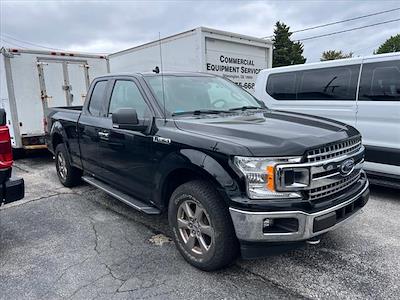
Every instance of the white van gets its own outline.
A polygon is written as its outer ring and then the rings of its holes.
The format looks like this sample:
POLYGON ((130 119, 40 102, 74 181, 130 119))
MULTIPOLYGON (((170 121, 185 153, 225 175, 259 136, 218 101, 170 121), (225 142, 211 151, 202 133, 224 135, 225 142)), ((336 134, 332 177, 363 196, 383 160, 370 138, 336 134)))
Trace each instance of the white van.
POLYGON ((345 59, 326 62, 299 65, 262 70, 258 76, 256 83, 256 97, 264 101, 269 108, 273 109, 293 111, 301 113, 316 115, 338 120, 356 127, 362 133, 363 143, 366 148, 366 159, 365 168, 369 174, 400 179, 400 52, 387 54, 370 56, 371 57, 345 59))

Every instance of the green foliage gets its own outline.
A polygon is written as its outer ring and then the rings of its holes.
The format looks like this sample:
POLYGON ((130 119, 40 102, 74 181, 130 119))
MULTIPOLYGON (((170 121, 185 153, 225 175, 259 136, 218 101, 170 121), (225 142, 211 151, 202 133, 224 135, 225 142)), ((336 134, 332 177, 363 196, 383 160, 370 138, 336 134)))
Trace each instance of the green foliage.
POLYGON ((292 34, 290 31, 290 27, 278 21, 275 25, 273 41, 274 45, 273 58, 273 67, 277 67, 297 64, 301 64, 305 63, 306 59, 303 55, 303 44, 300 42, 293 42, 290 38, 292 34))
POLYGON ((400 34, 396 34, 398 35, 392 36, 388 39, 375 51, 374 50, 374 54, 378 54, 395 52, 399 52, 400 50, 400 34))
POLYGON ((338 59, 349 58, 353 57, 353 53, 352 52, 346 53, 340 50, 328 50, 323 52, 321 57, 320 60, 321 61, 335 60, 338 59))

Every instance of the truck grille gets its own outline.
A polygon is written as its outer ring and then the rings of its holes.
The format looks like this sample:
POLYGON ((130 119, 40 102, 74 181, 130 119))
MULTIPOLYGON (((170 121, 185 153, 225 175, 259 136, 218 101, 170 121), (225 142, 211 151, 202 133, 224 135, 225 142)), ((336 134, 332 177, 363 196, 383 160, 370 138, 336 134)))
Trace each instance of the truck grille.
POLYGON ((321 146, 307 151, 305 157, 305 161, 300 163, 286 164, 277 166, 277 173, 280 177, 278 178, 279 190, 284 191, 295 191, 302 190, 304 199, 312 204, 321 203, 333 198, 339 197, 343 194, 351 193, 351 189, 355 189, 364 173, 362 171, 362 165, 364 161, 364 148, 361 143, 361 137, 359 136, 342 141, 321 146), (297 168, 299 174, 303 174, 305 169, 309 169, 310 178, 304 178, 299 175, 297 179, 294 174, 297 168), (343 168, 350 163, 354 164, 347 174, 343 168))
POLYGON ((330 145, 321 147, 317 149, 311 150, 307 152, 307 162, 316 162, 330 159, 354 152, 358 151, 362 147, 361 142, 361 137, 354 138, 344 141, 330 145))
POLYGON ((312 201, 317 199, 319 200, 335 194, 346 189, 347 188, 351 186, 359 180, 360 176, 360 172, 356 172, 356 173, 344 178, 339 181, 320 187, 316 188, 310 189, 308 193, 308 200, 312 201))

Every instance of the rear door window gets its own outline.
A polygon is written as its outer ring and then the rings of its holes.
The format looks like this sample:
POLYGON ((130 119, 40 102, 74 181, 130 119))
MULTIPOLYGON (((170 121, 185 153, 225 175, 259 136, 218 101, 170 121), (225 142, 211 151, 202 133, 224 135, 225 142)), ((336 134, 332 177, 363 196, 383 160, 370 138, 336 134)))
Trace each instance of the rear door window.
POLYGON ((359 69, 358 64, 353 66, 347 66, 328 68, 316 69, 303 71, 297 96, 297 100, 355 100, 356 96, 357 84, 359 69))
POLYGON ((90 114, 93 116, 97 116, 97 117, 105 115, 104 114, 104 108, 105 94, 107 85, 107 81, 105 80, 103 81, 99 81, 96 83, 92 93, 91 96, 88 109, 90 114))
POLYGON ((361 79, 360 83, 359 100, 364 101, 400 101, 400 61, 386 61, 388 62, 369 63, 363 64, 361 79))
POLYGON ((296 100, 296 79, 297 75, 294 71, 293 73, 289 73, 271 74, 268 78, 266 90, 269 95, 273 98, 277 100, 296 100))

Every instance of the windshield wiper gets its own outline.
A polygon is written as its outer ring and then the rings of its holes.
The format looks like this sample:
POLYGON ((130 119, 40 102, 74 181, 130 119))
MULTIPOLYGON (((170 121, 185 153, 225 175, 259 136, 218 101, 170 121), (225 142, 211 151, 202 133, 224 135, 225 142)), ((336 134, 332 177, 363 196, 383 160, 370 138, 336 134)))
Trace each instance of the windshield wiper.
POLYGON ((244 111, 250 109, 264 109, 263 107, 255 106, 241 106, 243 107, 232 108, 228 110, 231 111, 235 111, 240 110, 244 111))
POLYGON ((188 114, 196 115, 207 114, 215 114, 226 113, 229 111, 223 110, 212 110, 202 109, 200 110, 188 111, 176 112, 172 114, 172 116, 188 114))

